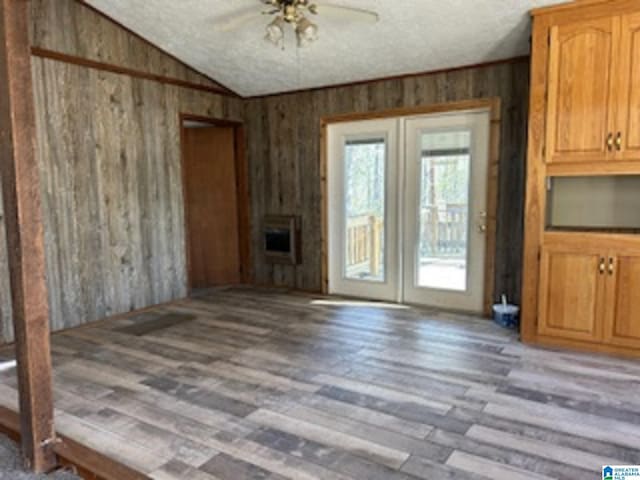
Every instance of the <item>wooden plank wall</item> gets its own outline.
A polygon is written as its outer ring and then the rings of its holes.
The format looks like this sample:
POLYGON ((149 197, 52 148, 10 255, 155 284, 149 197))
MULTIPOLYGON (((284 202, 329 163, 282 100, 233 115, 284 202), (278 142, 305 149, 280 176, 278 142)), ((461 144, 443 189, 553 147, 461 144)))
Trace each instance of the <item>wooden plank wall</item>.
MULTIPOLYGON (((243 105, 240 99, 130 77, 32 56, 44 214, 52 329, 59 330, 116 314, 186 296, 185 238, 181 178, 179 112, 237 120, 243 119, 243 105)), ((204 84, 214 84, 73 0, 33 0, 34 16, 32 31, 35 46, 204 84)), ((5 341, 12 340, 4 245, 3 225, 0 221, 0 311, 2 315, 2 334, 5 341)))
POLYGON ((90 8, 79 5, 80 0, 30 0, 32 4, 32 23, 31 36, 33 45, 45 49, 90 60, 106 63, 157 75, 169 77, 211 87, 221 86, 170 57, 159 49, 151 47, 148 43, 117 25, 98 15, 90 8))
POLYGON ((320 152, 320 117, 355 112, 367 112, 489 97, 500 97, 503 103, 497 241, 496 294, 506 293, 517 301, 520 297, 523 211, 529 63, 524 59, 514 62, 428 75, 254 99, 247 101, 248 151, 252 180, 252 218, 256 282, 286 286, 309 290, 321 290, 321 199, 319 166, 320 152), (302 216, 303 226, 303 260, 300 266, 268 265, 261 254, 262 221, 265 214, 289 214, 302 216))

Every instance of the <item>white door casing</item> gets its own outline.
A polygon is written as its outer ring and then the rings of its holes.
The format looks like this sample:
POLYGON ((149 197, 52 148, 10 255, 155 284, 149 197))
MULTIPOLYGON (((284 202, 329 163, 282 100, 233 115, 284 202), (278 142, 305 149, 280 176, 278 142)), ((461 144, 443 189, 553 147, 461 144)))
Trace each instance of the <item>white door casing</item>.
POLYGON ((486 225, 490 122, 489 110, 468 111, 331 124, 327 126, 328 190, 328 264, 329 293, 363 298, 419 304, 479 313, 483 311, 486 250, 486 225), (462 153, 456 159, 461 164, 468 163, 468 195, 466 205, 466 254, 464 263, 458 258, 457 263, 465 264, 464 280, 457 273, 455 289, 424 279, 432 270, 423 267, 424 257, 419 255, 420 237, 420 215, 424 215, 425 206, 421 204, 421 189, 424 178, 423 162, 432 159, 425 156, 424 144, 432 137, 438 139, 443 133, 467 138, 467 157, 462 153), (353 226, 366 221, 351 215, 347 221, 347 214, 359 192, 347 192, 346 174, 358 158, 347 150, 371 143, 377 144, 375 151, 379 157, 384 149, 384 233, 380 248, 383 252, 380 269, 384 274, 377 277, 365 268, 361 273, 354 275, 351 267, 347 268, 347 257, 353 262, 353 242, 347 238, 348 230, 353 234, 353 226))

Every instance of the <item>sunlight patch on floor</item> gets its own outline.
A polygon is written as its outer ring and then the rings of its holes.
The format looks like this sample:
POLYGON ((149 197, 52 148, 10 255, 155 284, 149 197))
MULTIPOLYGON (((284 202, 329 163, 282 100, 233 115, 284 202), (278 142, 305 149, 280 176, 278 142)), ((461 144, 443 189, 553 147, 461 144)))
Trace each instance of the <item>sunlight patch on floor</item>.
POLYGON ((404 305, 389 303, 370 301, 335 299, 323 299, 321 300, 313 300, 309 303, 312 305, 331 306, 358 307, 369 308, 382 308, 403 310, 409 308, 408 306, 404 305))
POLYGON ((0 362, 0 372, 5 372, 10 370, 16 368, 17 364, 16 360, 10 360, 12 361, 8 361, 0 362))

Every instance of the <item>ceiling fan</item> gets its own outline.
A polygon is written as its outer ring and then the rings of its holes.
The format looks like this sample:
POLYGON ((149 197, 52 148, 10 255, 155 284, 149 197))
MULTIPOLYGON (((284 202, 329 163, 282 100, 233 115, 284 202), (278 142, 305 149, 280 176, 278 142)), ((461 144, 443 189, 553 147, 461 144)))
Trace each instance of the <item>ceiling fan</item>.
POLYGON ((295 32, 299 47, 317 40, 319 27, 308 18, 308 14, 346 18, 369 23, 378 23, 379 15, 373 11, 344 6, 321 3, 317 4, 309 0, 259 0, 270 9, 260 12, 251 7, 245 11, 238 12, 220 21, 217 27, 219 31, 228 32, 236 30, 251 22, 262 15, 276 16, 266 27, 266 40, 277 46, 284 45, 285 30, 287 25, 291 26, 295 32))

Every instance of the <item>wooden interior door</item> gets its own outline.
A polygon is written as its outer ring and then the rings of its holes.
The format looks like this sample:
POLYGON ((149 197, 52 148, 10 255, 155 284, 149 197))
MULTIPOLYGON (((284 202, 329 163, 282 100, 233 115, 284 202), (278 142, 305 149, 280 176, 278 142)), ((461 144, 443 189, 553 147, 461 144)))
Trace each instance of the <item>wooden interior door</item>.
POLYGON ((235 134, 233 127, 195 127, 183 129, 183 163, 185 182, 185 197, 190 287, 194 289, 241 283, 241 267, 239 237, 239 224, 236 167, 235 134))
POLYGON ((618 122, 616 136, 620 135, 617 156, 621 160, 640 160, 640 13, 622 16, 621 22, 620 45, 618 55, 619 67, 617 71, 618 79, 618 91, 617 98, 618 122))
POLYGON ((620 17, 584 21, 553 27, 551 31, 549 58, 549 66, 546 161, 550 163, 575 162, 598 162, 614 156, 614 139, 615 123, 612 81, 612 63, 614 56, 615 33, 619 27, 620 17))
POLYGON ((602 314, 604 287, 606 276, 605 257, 598 251, 567 247, 543 248, 541 266, 539 317, 538 331, 542 335, 579 340, 596 341, 602 337, 602 314))
POLYGON ((640 295, 638 295, 638 286, 640 282, 640 254, 630 254, 627 253, 609 257, 608 276, 606 301, 607 319, 605 333, 605 341, 612 344, 640 348, 640 295))

